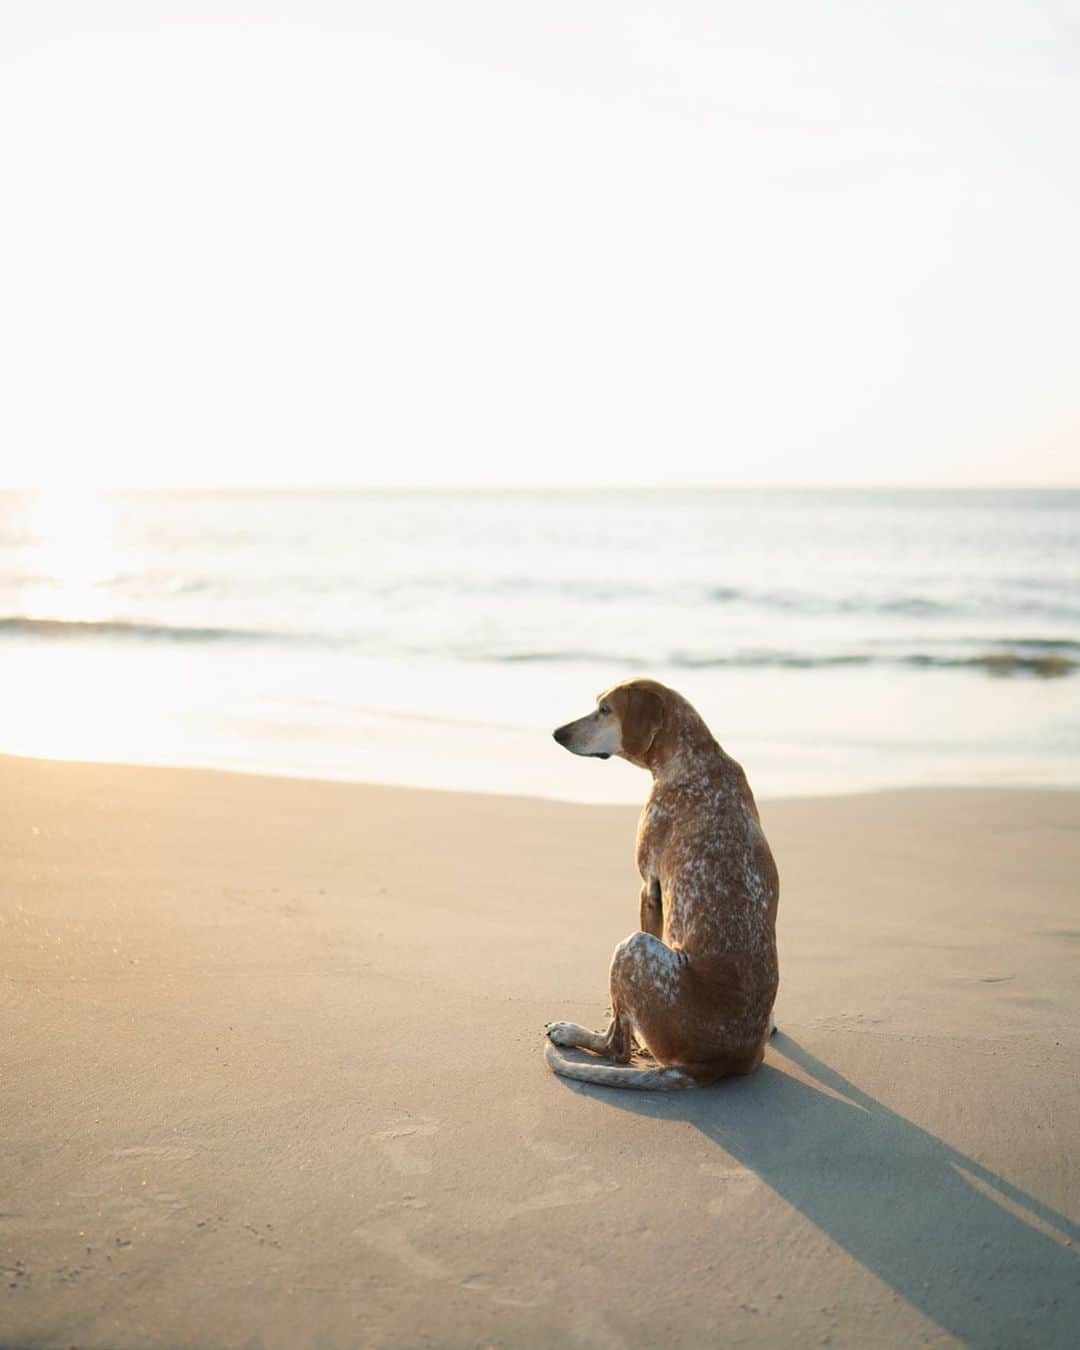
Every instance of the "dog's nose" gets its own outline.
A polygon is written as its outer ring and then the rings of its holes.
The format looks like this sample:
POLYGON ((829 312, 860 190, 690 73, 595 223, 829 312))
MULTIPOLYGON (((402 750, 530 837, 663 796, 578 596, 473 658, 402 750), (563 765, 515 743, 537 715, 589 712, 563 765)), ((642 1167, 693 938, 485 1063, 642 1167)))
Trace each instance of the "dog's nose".
POLYGON ((558 728, 552 733, 555 741, 565 747, 568 736, 568 726, 563 726, 558 728))

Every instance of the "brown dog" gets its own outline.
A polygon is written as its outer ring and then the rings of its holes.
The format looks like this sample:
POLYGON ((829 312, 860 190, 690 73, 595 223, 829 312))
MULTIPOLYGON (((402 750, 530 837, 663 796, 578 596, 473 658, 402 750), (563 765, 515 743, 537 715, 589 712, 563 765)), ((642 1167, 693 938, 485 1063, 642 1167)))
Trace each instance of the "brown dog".
POLYGON ((637 865, 642 878, 640 928, 616 947, 610 970, 611 1024, 605 1033, 594 1033, 574 1023, 548 1023, 546 1057, 554 1072, 586 1082, 640 1089, 668 1089, 707 1084, 730 1075, 750 1073, 762 1062, 779 978, 775 930, 779 877, 742 767, 723 752, 692 705, 674 691, 652 680, 631 680, 601 694, 596 711, 555 730, 554 739, 575 754, 605 758, 615 754, 651 771, 654 785, 641 815, 637 838, 637 865), (556 1046, 581 1046, 613 1063, 583 1063, 566 1059, 556 1046), (629 1067, 635 1038, 661 1067, 629 1067))

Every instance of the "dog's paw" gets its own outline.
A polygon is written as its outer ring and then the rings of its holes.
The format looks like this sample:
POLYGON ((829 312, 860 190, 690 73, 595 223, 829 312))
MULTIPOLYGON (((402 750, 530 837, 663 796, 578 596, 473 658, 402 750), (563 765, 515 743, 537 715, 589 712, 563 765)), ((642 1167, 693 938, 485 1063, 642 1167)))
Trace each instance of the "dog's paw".
POLYGON ((578 1030, 577 1025, 567 1022, 557 1021, 546 1024, 545 1031, 550 1041, 557 1045, 566 1046, 572 1046, 576 1044, 576 1034, 578 1030))

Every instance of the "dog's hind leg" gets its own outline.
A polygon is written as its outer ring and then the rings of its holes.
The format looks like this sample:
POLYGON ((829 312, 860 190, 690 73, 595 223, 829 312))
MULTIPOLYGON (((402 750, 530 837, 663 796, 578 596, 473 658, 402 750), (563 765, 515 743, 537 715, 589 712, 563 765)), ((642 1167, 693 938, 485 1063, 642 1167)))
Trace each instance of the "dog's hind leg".
MULTIPOLYGON (((631 935, 615 949, 610 969, 610 993, 613 1018, 605 1033, 594 1032, 574 1023, 561 1022, 549 1023, 546 1028, 548 1039, 557 1046, 582 1048, 618 1064, 627 1064, 631 1060, 636 1039, 647 1049, 648 1036, 640 1033, 639 1005, 669 1004, 685 959, 653 936, 640 931, 631 935)), ((655 1009, 663 1016, 664 1006, 655 1009)))
POLYGON ((630 1029, 625 1019, 620 1017, 617 1011, 606 1032, 594 1032, 576 1023, 564 1022, 553 1022, 546 1025, 546 1033, 551 1043, 562 1046, 582 1048, 619 1063, 625 1063, 630 1060, 633 1046, 630 1029))
POLYGON ((557 1045, 581 1048, 600 1054, 606 1044, 606 1034, 592 1031, 578 1024, 571 1022, 556 1021, 545 1024, 545 1032, 549 1039, 557 1045))

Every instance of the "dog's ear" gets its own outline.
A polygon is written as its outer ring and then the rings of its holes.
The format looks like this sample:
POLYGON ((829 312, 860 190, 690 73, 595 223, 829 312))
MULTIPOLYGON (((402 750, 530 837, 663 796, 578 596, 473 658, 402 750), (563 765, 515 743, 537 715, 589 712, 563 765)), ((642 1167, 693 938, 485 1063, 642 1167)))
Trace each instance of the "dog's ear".
POLYGON ((630 686, 623 691, 624 704, 620 715, 622 752, 630 759, 643 759, 648 753, 663 724, 663 702, 659 695, 652 691, 638 687, 630 686))

